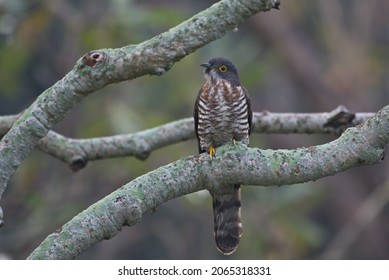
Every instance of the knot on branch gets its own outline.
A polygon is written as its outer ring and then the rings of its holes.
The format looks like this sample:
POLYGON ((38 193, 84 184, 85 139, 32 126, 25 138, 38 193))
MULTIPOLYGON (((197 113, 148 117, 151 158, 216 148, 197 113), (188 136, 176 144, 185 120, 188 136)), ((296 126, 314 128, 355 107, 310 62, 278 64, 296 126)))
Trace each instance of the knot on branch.
POLYGON ((97 64, 102 62, 106 60, 107 56, 107 54, 103 52, 97 51, 91 51, 84 55, 82 59, 82 63, 81 68, 83 68, 86 66, 90 67, 94 67, 97 64))
POLYGON ((166 73, 166 69, 165 69, 162 67, 157 67, 154 69, 154 73, 159 76, 160 76, 166 73))
POLYGON ((145 161, 143 160, 145 160, 150 156, 151 152, 150 150, 146 150, 148 151, 137 152, 135 155, 135 157, 139 160, 145 161))
POLYGON ((133 155, 139 160, 145 160, 150 156, 152 149, 149 143, 143 139, 141 140, 132 139, 131 143, 132 142, 133 143, 134 151, 133 155))
POLYGON ((275 0, 273 4, 273 9, 275 9, 279 10, 280 9, 281 1, 279 0, 275 0))
POLYGON ((336 109, 331 112, 325 124, 324 123, 324 127, 332 128, 338 131, 339 135, 340 134, 347 128, 353 126, 353 123, 352 123, 355 118, 355 113, 351 113, 346 107, 342 106, 338 106, 336 109))
POLYGON ((84 158, 80 157, 79 157, 72 159, 72 160, 69 165, 70 168, 75 172, 76 172, 86 167, 88 160, 84 158))

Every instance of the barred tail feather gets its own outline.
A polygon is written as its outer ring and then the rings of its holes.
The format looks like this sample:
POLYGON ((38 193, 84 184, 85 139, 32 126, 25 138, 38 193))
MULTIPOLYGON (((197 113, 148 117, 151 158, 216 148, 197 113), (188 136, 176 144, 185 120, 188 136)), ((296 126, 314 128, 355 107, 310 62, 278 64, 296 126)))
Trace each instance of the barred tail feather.
POLYGON ((242 234, 241 211, 241 203, 240 186, 241 185, 237 184, 230 188, 232 192, 231 193, 217 194, 212 194, 213 200, 214 222, 214 229, 215 239, 218 250, 222 252, 223 254, 228 255, 234 252, 238 246, 240 238, 242 234))

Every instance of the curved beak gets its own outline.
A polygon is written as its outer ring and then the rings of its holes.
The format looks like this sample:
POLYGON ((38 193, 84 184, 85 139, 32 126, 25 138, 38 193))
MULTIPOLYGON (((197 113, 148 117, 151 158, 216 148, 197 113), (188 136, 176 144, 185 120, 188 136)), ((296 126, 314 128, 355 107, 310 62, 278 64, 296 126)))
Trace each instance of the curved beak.
POLYGON ((209 69, 210 68, 210 64, 208 63, 203 63, 199 66, 205 67, 203 68, 209 69))

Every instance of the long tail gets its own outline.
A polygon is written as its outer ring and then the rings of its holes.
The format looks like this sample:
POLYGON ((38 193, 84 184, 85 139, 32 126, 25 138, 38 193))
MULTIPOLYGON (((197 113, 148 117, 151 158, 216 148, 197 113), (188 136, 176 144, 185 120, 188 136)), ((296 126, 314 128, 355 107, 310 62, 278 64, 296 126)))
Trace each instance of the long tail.
POLYGON ((216 244, 218 249, 224 254, 228 255, 234 252, 238 246, 240 238, 242 234, 241 211, 241 204, 240 185, 236 183, 233 187, 229 188, 230 192, 221 194, 212 194, 213 200, 214 222, 214 231, 216 244))

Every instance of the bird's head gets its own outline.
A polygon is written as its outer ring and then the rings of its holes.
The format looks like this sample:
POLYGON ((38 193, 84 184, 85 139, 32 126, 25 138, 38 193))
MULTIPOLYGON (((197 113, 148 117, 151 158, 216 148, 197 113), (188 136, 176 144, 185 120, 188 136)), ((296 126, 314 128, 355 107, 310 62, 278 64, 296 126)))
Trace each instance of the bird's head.
POLYGON ((238 73, 236 67, 229 60, 222 57, 218 57, 210 59, 208 63, 201 64, 201 66, 205 68, 204 74, 206 79, 212 82, 216 82, 221 79, 229 81, 232 85, 236 86, 240 86, 240 81, 238 73))

